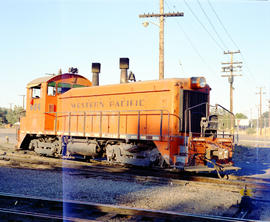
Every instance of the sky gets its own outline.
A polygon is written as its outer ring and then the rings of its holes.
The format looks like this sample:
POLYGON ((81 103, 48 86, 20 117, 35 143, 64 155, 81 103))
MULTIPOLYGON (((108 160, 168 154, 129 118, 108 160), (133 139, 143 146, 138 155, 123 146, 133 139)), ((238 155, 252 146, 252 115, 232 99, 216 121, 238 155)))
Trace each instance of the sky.
MULTIPOLYGON (((113 84, 118 84, 120 80, 119 57, 126 57, 130 58, 130 69, 136 76, 137 80, 149 80, 158 79, 159 27, 153 23, 158 24, 159 20, 155 18, 147 19, 139 18, 139 14, 148 13, 159 13, 159 0, 11 0, 0 0, 1 11, 0 16, 0 73, 1 77, 0 88, 0 107, 10 107, 10 103, 22 106, 22 95, 26 93, 26 84, 34 79, 48 74, 57 73, 60 67, 63 72, 67 72, 69 67, 77 67, 80 74, 91 80, 91 62, 101 62, 100 85, 113 84), (151 21, 147 28, 141 24, 146 21, 151 21)), ((221 62, 228 62, 231 58, 223 52, 241 50, 241 54, 234 54, 234 61, 243 61, 242 76, 235 77, 234 84, 234 113, 245 113, 249 117, 256 118, 258 114, 259 96, 259 87, 263 87, 262 107, 264 112, 268 110, 270 95, 270 71, 269 67, 270 49, 270 0, 164 0, 165 12, 184 12, 184 17, 171 17, 165 19, 165 78, 183 78, 197 76, 204 76, 212 89, 210 102, 214 104, 218 103, 229 109, 229 87, 228 78, 221 77, 221 62)))

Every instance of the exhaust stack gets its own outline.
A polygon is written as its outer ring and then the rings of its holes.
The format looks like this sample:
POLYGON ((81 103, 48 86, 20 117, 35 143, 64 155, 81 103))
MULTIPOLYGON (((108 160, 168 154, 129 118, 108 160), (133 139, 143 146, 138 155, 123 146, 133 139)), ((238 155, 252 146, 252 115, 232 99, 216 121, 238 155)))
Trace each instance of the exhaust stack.
POLYGON ((128 82, 127 77, 127 71, 129 68, 129 58, 120 58, 120 68, 121 70, 120 83, 126 83, 128 82))
POLYGON ((100 63, 92 63, 92 86, 99 86, 99 76, 101 65, 100 63))

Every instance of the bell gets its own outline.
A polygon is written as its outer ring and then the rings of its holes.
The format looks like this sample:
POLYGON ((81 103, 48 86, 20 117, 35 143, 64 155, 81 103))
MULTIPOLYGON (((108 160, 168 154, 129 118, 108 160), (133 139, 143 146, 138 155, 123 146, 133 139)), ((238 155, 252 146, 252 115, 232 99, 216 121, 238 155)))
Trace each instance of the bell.
POLYGON ((130 71, 128 78, 129 81, 133 81, 136 82, 135 74, 130 71))

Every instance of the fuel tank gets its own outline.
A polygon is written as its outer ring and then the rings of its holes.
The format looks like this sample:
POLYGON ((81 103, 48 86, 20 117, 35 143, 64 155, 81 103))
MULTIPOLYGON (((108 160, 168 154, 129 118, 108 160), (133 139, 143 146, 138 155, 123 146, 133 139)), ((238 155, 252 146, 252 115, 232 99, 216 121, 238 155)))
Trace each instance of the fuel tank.
POLYGON ((99 153, 98 152, 98 148, 97 144, 93 143, 71 142, 67 144, 67 151, 68 151, 70 155, 79 155, 86 156, 97 157, 99 153))

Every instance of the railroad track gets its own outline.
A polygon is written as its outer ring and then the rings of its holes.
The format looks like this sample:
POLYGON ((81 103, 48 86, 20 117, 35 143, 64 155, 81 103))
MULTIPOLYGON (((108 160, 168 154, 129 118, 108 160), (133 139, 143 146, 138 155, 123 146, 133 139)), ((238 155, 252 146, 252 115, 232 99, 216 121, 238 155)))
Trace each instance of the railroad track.
MULTIPOLYGON (((70 160, 65 160, 53 158, 43 157, 36 155, 32 152, 18 151, 20 152, 2 153, 0 151, 0 161, 9 162, 13 166, 21 168, 25 167, 30 168, 41 165, 47 166, 50 169, 61 171, 63 170, 70 175, 76 177, 97 178, 102 179, 137 182, 145 184, 165 184, 185 186, 205 186, 223 190, 228 190, 232 192, 239 192, 242 188, 246 187, 253 190, 256 195, 253 199, 253 201, 268 202, 269 200, 265 199, 265 193, 269 193, 270 188, 269 181, 267 180, 252 178, 236 177, 232 177, 232 180, 223 180, 216 178, 190 175, 172 171, 156 169, 130 168, 121 166, 113 167, 108 164, 100 164, 100 162, 85 162, 70 160)), ((227 214, 230 216, 234 215, 234 217, 241 218, 249 217, 249 213, 247 209, 239 209, 239 205, 232 208, 233 213, 227 214)))
POLYGON ((131 167, 119 165, 116 166, 105 163, 101 163, 96 161, 86 162, 53 158, 43 157, 36 154, 32 151, 25 151, 22 150, 18 151, 0 151, 0 163, 4 163, 9 166, 15 167, 43 169, 50 169, 62 171, 63 169, 71 175, 76 176, 81 176, 90 178, 99 178, 115 180, 132 181, 144 183, 180 185, 191 185, 207 183, 209 185, 225 188, 232 189, 233 192, 238 192, 241 188, 247 187, 254 190, 266 192, 270 191, 270 181, 268 180, 247 177, 231 176, 229 180, 223 180, 202 174, 183 173, 178 171, 158 169, 154 168, 152 169, 136 167, 131 167))
POLYGON ((180 212, 153 210, 142 209, 111 205, 77 201, 42 198, 10 194, 4 193, 0 193, 0 211, 1 221, 11 221, 19 219, 22 221, 96 221, 209 221, 207 222, 216 221, 252 221, 247 219, 225 217, 189 214, 180 212))
POLYGON ((73 160, 66 160, 54 158, 43 157, 36 154, 32 151, 27 151, 21 150, 17 151, 0 151, 0 162, 4 163, 10 166, 22 168, 50 169, 62 171, 63 169, 71 175, 89 177, 95 178, 95 177, 114 180, 125 180, 146 183, 148 183, 178 185, 192 185, 206 183, 214 186, 232 189, 233 192, 237 192, 241 189, 245 187, 253 190, 255 194, 263 193, 263 197, 265 192, 270 192, 270 180, 257 178, 234 176, 230 175, 229 180, 222 180, 206 174, 197 174, 182 172, 171 170, 167 170, 152 168, 154 169, 135 167, 130 167, 121 165, 113 166, 107 163, 101 163, 97 161, 85 162, 73 160))

